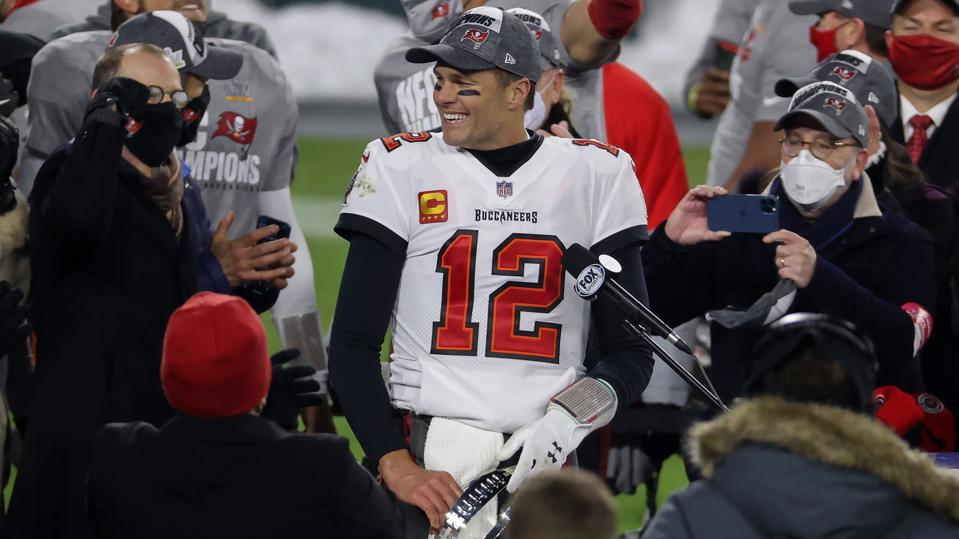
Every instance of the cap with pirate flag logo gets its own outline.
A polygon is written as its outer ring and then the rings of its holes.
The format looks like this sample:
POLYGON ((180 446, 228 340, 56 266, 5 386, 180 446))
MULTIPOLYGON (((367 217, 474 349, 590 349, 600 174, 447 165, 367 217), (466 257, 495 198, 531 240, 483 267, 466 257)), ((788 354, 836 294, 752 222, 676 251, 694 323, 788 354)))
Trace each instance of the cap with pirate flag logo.
POLYGON ((891 17, 892 0, 795 0, 789 2, 788 7, 793 14, 802 15, 820 15, 832 11, 849 18, 858 18, 868 24, 884 29, 888 29, 891 17))
POLYGON ((865 148, 868 144, 867 119, 864 109, 857 101, 853 93, 848 89, 831 82, 817 82, 801 88, 795 93, 788 107, 788 112, 781 117, 773 128, 777 131, 783 129, 795 119, 800 116, 810 117, 819 123, 831 134, 840 138, 853 137, 861 147, 865 148))
POLYGON ((473 71, 497 68, 535 82, 539 79, 541 72, 539 60, 539 47, 524 23, 518 18, 498 8, 483 6, 467 11, 451 24, 438 44, 412 48, 406 52, 405 58, 412 63, 440 62, 457 69, 473 71))
POLYGON ((513 8, 506 11, 508 13, 517 16, 520 20, 524 22, 538 44, 541 57, 541 66, 544 71, 552 67, 562 68, 565 67, 561 55, 556 36, 554 35, 548 22, 539 14, 533 11, 523 8, 513 8))
POLYGON ((222 80, 230 79, 236 76, 242 66, 243 58, 238 52, 226 49, 206 42, 189 19, 176 11, 154 11, 141 14, 128 20, 119 27, 109 42, 108 48, 135 43, 148 43, 165 50, 178 70, 187 72, 205 79, 222 80))
POLYGON ((782 97, 791 97, 799 88, 821 81, 833 82, 851 90, 861 105, 872 105, 881 119, 887 127, 893 125, 897 118, 899 101, 896 89, 894 76, 887 66, 864 53, 854 50, 845 50, 829 57, 815 67, 806 76, 780 79, 775 86, 776 94, 782 97))

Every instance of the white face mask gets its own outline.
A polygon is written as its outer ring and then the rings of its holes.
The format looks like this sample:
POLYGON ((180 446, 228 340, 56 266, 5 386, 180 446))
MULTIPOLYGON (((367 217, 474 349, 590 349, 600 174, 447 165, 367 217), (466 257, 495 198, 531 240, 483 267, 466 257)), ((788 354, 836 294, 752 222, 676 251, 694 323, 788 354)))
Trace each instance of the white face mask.
POLYGON ((782 164, 780 174, 782 184, 788 198, 806 212, 813 212, 823 207, 832 197, 838 189, 847 185, 844 175, 845 169, 837 170, 823 161, 814 157, 810 151, 803 149, 798 156, 787 163, 782 164))
POLYGON ((534 104, 532 109, 528 110, 524 113, 524 125, 527 129, 534 130, 539 129, 543 124, 546 119, 546 109, 545 102, 542 97, 540 92, 536 92, 534 96, 534 104))
MULTIPOLYGON (((533 108, 524 113, 524 125, 526 129, 534 130, 542 128, 547 116, 547 109, 545 101, 542 96, 542 91, 536 91, 534 95, 534 103, 533 108)), ((551 85, 556 75, 554 73, 549 80, 543 85, 544 91, 551 85)))

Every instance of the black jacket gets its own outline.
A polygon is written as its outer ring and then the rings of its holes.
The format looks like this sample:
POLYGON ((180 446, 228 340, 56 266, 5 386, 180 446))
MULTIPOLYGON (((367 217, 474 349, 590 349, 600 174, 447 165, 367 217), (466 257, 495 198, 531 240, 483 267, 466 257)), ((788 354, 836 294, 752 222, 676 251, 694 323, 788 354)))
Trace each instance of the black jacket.
MULTIPOLYGON (((959 212, 959 154, 956 150, 959 133, 959 100, 955 100, 949 108, 943 121, 926 143, 918 165, 927 181, 940 189, 940 193, 930 193, 918 198, 922 204, 904 212, 906 216, 932 233, 937 249, 937 265, 939 282, 938 307, 935 318, 936 323, 932 337, 922 356, 923 371, 928 390, 941 398, 948 408, 955 413, 959 411, 959 390, 955 382, 959 377, 959 363, 955 360, 959 351, 959 306, 951 285, 959 283, 959 260, 957 250, 959 235, 955 229, 955 222, 959 212), (943 195, 950 195, 949 199, 942 201, 943 195), (947 212, 951 218, 946 226, 947 212), (939 230, 933 234, 933 227, 939 230)), ((905 141, 901 118, 897 118, 890 130, 890 136, 900 142, 905 141)), ((905 210, 907 202, 903 204, 905 210)))
MULTIPOLYGON (((924 147, 918 166, 928 182, 937 185, 955 193, 959 187, 959 152, 956 151, 959 134, 959 98, 949 108, 942 124, 936 128, 924 147)), ((898 117, 889 130, 890 136, 896 141, 902 144, 906 144, 901 118, 898 117)))
POLYGON ((170 314, 194 293, 196 241, 189 226, 190 214, 185 210, 183 232, 178 240, 164 213, 145 192, 138 173, 120 157, 124 133, 118 114, 101 109, 94 119, 88 119, 69 149, 58 151, 41 167, 31 196, 30 235, 32 275, 31 320, 37 336, 36 379, 24 451, 8 523, 12 537, 84 537, 83 486, 92 440, 99 427, 113 421, 144 420, 160 424, 173 414, 163 395, 159 377, 163 337, 170 314))
POLYGON ((689 438, 693 462, 702 469, 706 478, 670 497, 650 523, 643 539, 683 539, 836 538, 851 539, 959 537, 959 481, 951 471, 936 468, 926 456, 910 449, 887 427, 867 417, 834 407, 791 403, 770 397, 742 402, 718 419, 693 427, 689 438))
MULTIPOLYGON (((863 184, 851 224, 822 249, 817 249, 817 265, 809 286, 798 291, 789 312, 822 312, 852 321, 872 338, 879 356, 881 381, 917 390, 921 384, 913 349, 915 334, 912 319, 900 306, 913 301, 933 313, 936 293, 932 244, 927 233, 901 216, 891 213, 881 214, 867 180, 863 184)), ((729 307, 748 308, 763 294, 771 290, 779 279, 775 262, 775 246, 764 244, 759 234, 735 234, 724 240, 683 247, 671 241, 660 226, 642 252, 651 306, 669 325, 677 325, 712 310, 729 307)), ((727 400, 740 395, 748 364, 748 351, 759 335, 753 330, 728 330, 712 323, 712 378, 722 397, 727 400)))
POLYGON ((219 419, 200 419, 178 415, 158 429, 146 423, 111 424, 103 428, 95 440, 88 490, 89 517, 98 538, 225 538, 238 539, 303 538, 403 537, 403 521, 397 504, 354 459, 344 438, 332 435, 289 434, 266 419, 250 415, 219 419))

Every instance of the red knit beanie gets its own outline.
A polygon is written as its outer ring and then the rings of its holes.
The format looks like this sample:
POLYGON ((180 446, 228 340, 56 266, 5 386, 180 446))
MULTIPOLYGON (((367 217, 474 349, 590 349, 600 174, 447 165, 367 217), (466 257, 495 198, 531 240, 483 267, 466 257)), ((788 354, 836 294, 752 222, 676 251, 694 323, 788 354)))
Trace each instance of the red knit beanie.
POLYGON ((258 316, 244 300, 237 297, 200 291, 172 314, 165 333, 161 375, 162 385, 167 398, 173 408, 186 415, 205 418, 213 418, 240 415, 248 412, 257 406, 267 394, 271 379, 271 366, 264 329, 258 316))

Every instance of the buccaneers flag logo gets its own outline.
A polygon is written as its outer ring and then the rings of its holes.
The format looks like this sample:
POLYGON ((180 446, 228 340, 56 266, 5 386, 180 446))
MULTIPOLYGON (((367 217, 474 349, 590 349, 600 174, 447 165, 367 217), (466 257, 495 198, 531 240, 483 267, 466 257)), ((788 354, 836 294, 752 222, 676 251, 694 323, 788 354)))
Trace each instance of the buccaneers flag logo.
POLYGON ((464 34, 460 41, 468 40, 472 41, 478 45, 486 41, 489 35, 489 30, 481 31, 477 29, 468 29, 464 34))
POLYGON ((257 124, 257 118, 247 118, 239 114, 232 112, 224 112, 219 116, 217 128, 212 137, 224 136, 229 138, 235 142, 242 145, 248 145, 252 143, 255 135, 257 124))
POLYGON ((436 6, 432 13, 432 18, 434 19, 438 18, 445 17, 449 14, 449 3, 445 2, 437 6, 436 6))

